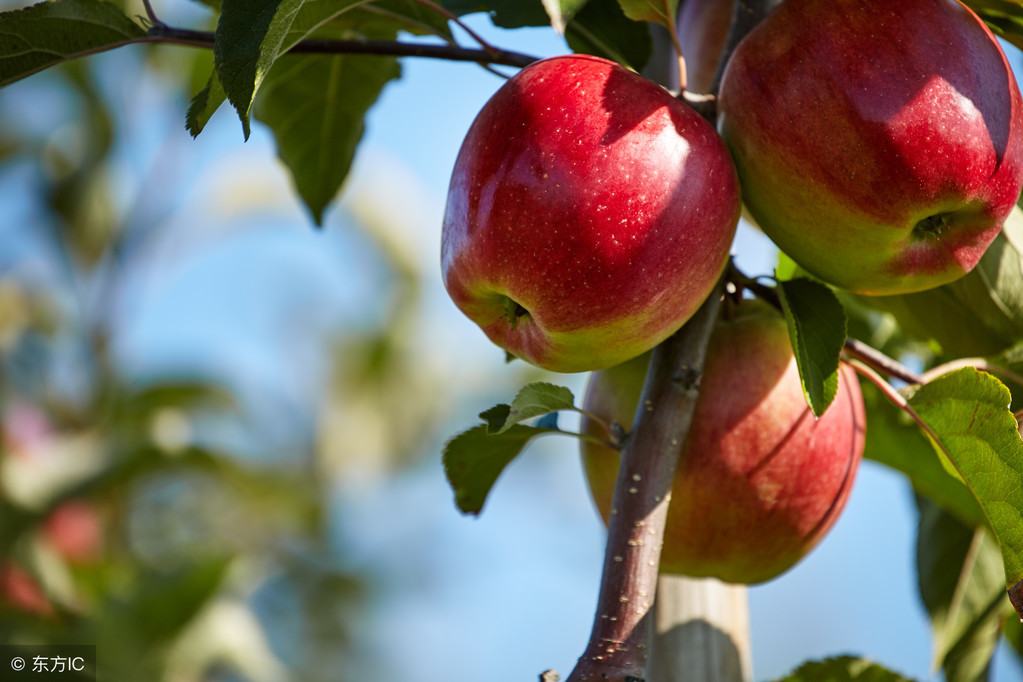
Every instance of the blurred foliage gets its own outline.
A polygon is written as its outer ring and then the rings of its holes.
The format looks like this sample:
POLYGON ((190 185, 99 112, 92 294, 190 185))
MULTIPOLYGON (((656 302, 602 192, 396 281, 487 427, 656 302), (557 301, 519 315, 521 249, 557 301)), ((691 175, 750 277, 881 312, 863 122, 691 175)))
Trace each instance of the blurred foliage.
MULTIPOLYGON (((338 479, 357 466, 386 474, 416 462, 430 443, 446 401, 413 358, 420 290, 418 268, 387 242, 388 226, 352 220, 389 271, 385 313, 375 327, 328 332, 331 378, 312 415, 280 415, 296 446, 286 452, 264 443, 245 396, 199 371, 144 378, 129 374, 113 351, 119 330, 114 307, 134 268, 159 268, 162 262, 141 256, 171 208, 145 207, 147 196, 124 196, 124 113, 114 110, 108 86, 129 87, 131 75, 118 72, 124 61, 81 60, 50 70, 34 86, 59 99, 69 118, 56 130, 42 129, 12 113, 15 97, 0 98, 0 182, 17 177, 32 187, 27 229, 9 231, 12 240, 0 253, 0 603, 0 643, 97 644, 100 680, 233 680, 309 682, 386 677, 386 665, 352 639, 378 585, 371 564, 352 570, 329 514, 338 479), (217 438, 226 423, 246 439, 217 438), (386 417, 396 409, 405 417, 398 422, 386 417)), ((147 49, 138 79, 159 78, 185 101, 194 86, 190 75, 209 68, 209 57, 198 51, 147 49)))

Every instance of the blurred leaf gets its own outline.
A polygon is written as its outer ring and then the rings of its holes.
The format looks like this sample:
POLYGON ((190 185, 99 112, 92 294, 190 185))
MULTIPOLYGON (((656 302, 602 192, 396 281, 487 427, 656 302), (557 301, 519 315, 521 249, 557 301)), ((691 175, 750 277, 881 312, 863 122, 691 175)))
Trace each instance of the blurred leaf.
POLYGON ((488 434, 488 426, 484 424, 472 428, 452 438, 444 447, 443 463, 448 480, 455 494, 456 504, 463 513, 478 515, 481 510, 492 487, 504 469, 525 447, 532 438, 552 431, 543 428, 519 425, 515 425, 499 434, 488 434))
POLYGON ((843 306, 828 286, 805 278, 780 281, 777 288, 785 315, 790 339, 795 355, 805 397, 817 417, 823 415, 837 393, 839 356, 845 343, 847 322, 843 306))
POLYGON ((568 22, 586 5, 589 0, 542 0, 542 3, 550 18, 552 27, 558 32, 564 34, 568 22))
POLYGON ((986 526, 987 520, 977 500, 966 486, 947 472, 927 439, 913 420, 885 397, 874 385, 863 381, 862 390, 868 423, 864 456, 881 463, 905 474, 917 492, 940 505, 970 527, 986 526))
POLYGON ((1018 0, 964 0, 965 4, 975 11, 988 25, 993 31, 1017 47, 1023 48, 1023 3, 1018 0))
POLYGON ((981 504, 1000 545, 1010 597, 1018 611, 1023 612, 1023 596, 1019 592, 1023 576, 1023 485, 1023 444, 1013 414, 1008 408, 1011 398, 1008 389, 994 377, 971 368, 963 368, 940 377, 919 388, 908 401, 910 405, 930 428, 937 439, 934 446, 948 458, 981 504))
POLYGON ((127 17, 117 6, 99 0, 56 0, 37 4, 23 9, 0 13, 0 86, 6 85, 63 61, 128 44, 145 37, 147 31, 127 17))
POLYGON ((611 59, 638 71, 646 65, 652 53, 653 45, 649 27, 642 23, 627 21, 617 0, 589 0, 583 8, 568 24, 565 35, 568 44, 573 51, 611 59))
POLYGON ((529 26, 543 26, 550 24, 550 19, 540 0, 530 0, 526 2, 519 0, 491 0, 487 2, 480 0, 442 0, 441 5, 458 16, 478 12, 487 12, 496 26, 503 28, 517 28, 529 26))
POLYGON ((257 106, 257 116, 273 130, 281 159, 290 170, 298 191, 317 223, 321 225, 324 210, 336 195, 349 170, 356 147, 364 131, 363 117, 388 81, 400 76, 400 68, 396 59, 371 56, 345 55, 295 55, 282 58, 278 67, 269 78, 257 106))
POLYGON ((1006 642, 1011 649, 1015 654, 1017 664, 1023 664, 1023 623, 1017 614, 1014 613, 1007 616, 1004 623, 1004 634, 1006 642))
POLYGON ((574 410, 574 396, 568 388, 544 382, 536 382, 523 387, 518 393, 510 406, 498 405, 480 415, 487 424, 487 433, 492 434, 504 433, 513 426, 527 420, 562 410, 574 410))
POLYGON ((634 21, 645 21, 660 24, 673 31, 679 0, 618 0, 626 16, 634 21))
POLYGON ((934 664, 944 669, 946 682, 974 682, 986 679, 991 657, 1001 635, 1001 627, 1007 605, 1004 590, 1004 575, 998 545, 983 526, 969 527, 930 501, 921 498, 918 502, 920 514, 917 548, 917 566, 921 596, 930 616, 934 633, 934 664))
POLYGON ((779 678, 778 682, 912 682, 911 680, 870 661, 849 656, 841 656, 823 660, 805 663, 784 678, 779 678))

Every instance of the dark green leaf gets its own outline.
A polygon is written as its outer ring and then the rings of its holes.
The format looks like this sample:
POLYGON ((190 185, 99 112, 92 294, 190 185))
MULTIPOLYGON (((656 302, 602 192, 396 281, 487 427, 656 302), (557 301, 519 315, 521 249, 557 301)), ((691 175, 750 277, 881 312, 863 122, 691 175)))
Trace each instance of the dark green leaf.
POLYGON ((487 434, 495 434, 501 431, 506 424, 511 411, 511 405, 503 404, 498 404, 479 414, 479 417, 483 420, 487 427, 487 434))
POLYGON ((516 425, 499 434, 488 434, 486 425, 479 425, 456 436, 445 445, 443 456, 443 462, 447 478, 455 494, 456 504, 464 514, 479 514, 493 485, 504 469, 523 449, 533 437, 551 431, 543 428, 516 425))
POLYGON ((55 0, 37 4, 23 9, 0 13, 0 86, 6 85, 63 61, 128 44, 145 37, 146 31, 114 5, 98 0, 55 0))
POLYGON ((870 661, 849 656, 842 656, 824 660, 805 663, 792 673, 784 678, 780 678, 777 682, 911 682, 911 680, 870 661))
POLYGON ((626 20, 616 0, 590 0, 586 5, 569 23, 565 32, 566 41, 573 51, 611 59, 636 70, 642 69, 648 63, 652 50, 652 40, 649 28, 646 24, 626 20))
POLYGON ((206 86, 193 97, 186 118, 186 128, 193 137, 197 137, 202 131, 212 116, 216 112, 226 99, 226 95, 215 70, 211 74, 206 86))
POLYGON ((930 615, 934 634, 934 664, 943 668, 947 682, 975 682, 985 679, 991 657, 1001 634, 1001 625, 1008 605, 1004 591, 1004 574, 998 545, 983 525, 976 527, 967 526, 931 501, 919 499, 920 518, 917 545, 917 565, 921 597, 930 615))
POLYGON ((290 171, 298 191, 317 223, 321 223, 325 208, 335 197, 350 168, 357 145, 364 131, 363 117, 388 81, 400 75, 400 67, 394 58, 352 55, 290 55, 282 58, 268 79, 257 105, 256 116, 272 128, 281 158, 290 171))
POLYGON ((843 307, 831 289, 825 285, 805 278, 779 282, 778 291, 788 326, 790 340, 794 351, 805 397, 816 416, 820 417, 831 403, 837 393, 839 356, 845 343, 847 323, 843 307))
POLYGON ((1008 389, 991 375, 971 368, 964 368, 937 378, 918 389, 908 402, 934 434, 936 449, 950 462, 981 504, 1000 545, 1007 582, 1010 590, 1023 580, 1023 485, 1023 445, 1014 416, 1008 408, 1011 398, 1008 389))
POLYGON ((437 35, 447 38, 451 36, 447 18, 441 13, 415 0, 379 0, 363 6, 364 11, 377 14, 388 19, 399 28, 417 35, 437 35))
POLYGON ((318 27, 349 10, 364 3, 360 0, 224 0, 215 35, 214 54, 217 73, 229 100, 235 107, 242 122, 245 138, 249 136, 249 116, 256 94, 278 57, 318 27))
POLYGON ((888 466, 905 474, 917 492, 940 505, 970 527, 985 526, 987 520, 975 497, 961 481, 947 472, 927 439, 909 416, 881 394, 877 388, 869 383, 863 383, 862 390, 866 411, 867 430, 864 456, 888 466))
POLYGON ((444 8, 459 16, 477 12, 488 12, 495 25, 504 28, 518 28, 528 26, 543 26, 549 24, 550 19, 540 1, 532 0, 525 2, 521 0, 491 0, 487 2, 480 0, 444 0, 440 3, 444 8))
POLYGON ((669 28, 673 28, 679 0, 618 0, 625 15, 634 21, 645 21, 660 24, 669 28))

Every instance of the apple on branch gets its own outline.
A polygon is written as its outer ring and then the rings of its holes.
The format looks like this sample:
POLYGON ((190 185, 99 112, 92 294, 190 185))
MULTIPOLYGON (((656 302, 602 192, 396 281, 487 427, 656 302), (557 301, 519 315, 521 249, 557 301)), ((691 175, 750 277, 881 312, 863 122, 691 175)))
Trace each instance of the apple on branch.
MULTIPOLYGON (((733 583, 757 583, 772 579, 794 565, 821 540, 840 515, 849 496, 864 449, 865 409, 855 373, 847 365, 840 368, 836 398, 820 419, 815 419, 804 396, 784 317, 767 303, 745 300, 717 323, 710 340, 689 436, 678 447, 680 459, 672 488, 660 565, 660 571, 699 577, 712 576, 733 583)), ((649 356, 644 355, 620 366, 593 373, 587 388, 583 409, 606 423, 614 422, 631 429, 646 374, 649 356)), ((582 458, 591 492, 602 518, 608 519, 619 466, 618 451, 588 439, 581 444, 582 458)), ((581 425, 585 434, 606 438, 605 427, 585 416, 581 425)))
POLYGON ((740 209, 740 192, 730 155, 713 127, 665 89, 610 61, 583 55, 548 58, 526 67, 502 86, 481 110, 465 138, 453 169, 442 232, 442 268, 445 285, 454 303, 502 349, 537 366, 558 372, 576 372, 611 367, 646 352, 682 326, 711 291, 726 264, 740 209))
POLYGON ((764 232, 802 267, 824 280, 857 293, 875 295, 906 293, 929 289, 960 278, 977 264, 1019 197, 1023 179, 1023 101, 1004 53, 984 23, 960 2, 944 0, 786 0, 741 41, 728 62, 718 102, 719 128, 736 162, 746 206, 764 232))

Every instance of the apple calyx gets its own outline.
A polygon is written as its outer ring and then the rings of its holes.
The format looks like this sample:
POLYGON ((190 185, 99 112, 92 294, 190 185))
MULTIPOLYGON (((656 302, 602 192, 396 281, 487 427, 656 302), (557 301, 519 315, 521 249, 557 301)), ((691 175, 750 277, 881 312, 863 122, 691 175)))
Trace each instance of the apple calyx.
POLYGON ((913 235, 919 239, 936 239, 940 240, 942 234, 949 225, 951 221, 951 214, 947 213, 939 213, 930 216, 919 221, 913 228, 913 235))
POLYGON ((503 296, 504 300, 505 317, 514 331, 518 323, 520 317, 530 317, 529 311, 519 303, 510 297, 503 296))

